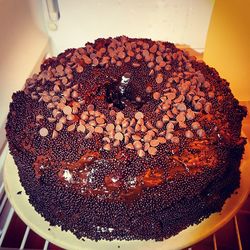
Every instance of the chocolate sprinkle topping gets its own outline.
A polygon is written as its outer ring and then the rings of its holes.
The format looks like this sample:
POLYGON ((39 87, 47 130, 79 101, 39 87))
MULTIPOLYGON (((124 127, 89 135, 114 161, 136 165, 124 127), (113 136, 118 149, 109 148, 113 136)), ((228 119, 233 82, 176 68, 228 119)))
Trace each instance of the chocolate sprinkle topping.
POLYGON ((24 91, 19 91, 13 95, 6 128, 10 149, 18 168, 21 183, 29 197, 29 201, 42 216, 53 225, 61 226, 62 230, 70 230, 79 238, 117 240, 162 240, 168 238, 189 226, 202 220, 212 213, 220 211, 226 199, 238 188, 240 177, 239 167, 246 141, 241 136, 241 122, 247 112, 233 96, 226 80, 221 79, 216 70, 190 56, 187 52, 177 49, 172 43, 122 37, 101 39, 77 49, 69 49, 57 56, 46 60, 41 66, 40 72, 27 79, 24 91))

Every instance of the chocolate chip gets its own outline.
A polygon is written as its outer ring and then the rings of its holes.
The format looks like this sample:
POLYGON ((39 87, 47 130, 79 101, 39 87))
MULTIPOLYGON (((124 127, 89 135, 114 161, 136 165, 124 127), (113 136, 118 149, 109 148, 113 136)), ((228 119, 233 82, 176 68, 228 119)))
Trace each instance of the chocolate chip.
POLYGON ((179 122, 179 127, 182 128, 187 128, 187 124, 186 126, 185 122, 179 122))
POLYGON ((197 135, 202 138, 204 138, 206 134, 204 130, 202 129, 198 129, 197 131, 197 135))
POLYGON ((168 122, 167 126, 166 127, 168 132, 172 132, 174 129, 174 124, 172 122, 168 122))
POLYGON ((38 121, 38 122, 44 119, 44 116, 39 114, 39 115, 36 116, 36 121, 38 121))
POLYGON ((75 120, 75 115, 71 114, 67 115, 66 119, 69 121, 71 121, 75 120))
POLYGON ((187 120, 193 120, 195 117, 195 113, 190 109, 188 109, 186 115, 187 120))
POLYGON ((48 129, 43 127, 43 129, 42 127, 39 131, 39 133, 42 137, 46 137, 48 134, 48 129))
POLYGON ((47 117, 48 121, 52 123, 56 121, 57 120, 53 117, 48 117, 48 119, 47 117))
POLYGON ((45 95, 43 97, 42 95, 42 100, 47 103, 51 101, 51 96, 45 95))
POLYGON ((86 127, 89 132, 92 133, 94 132, 95 128, 89 124, 86 124, 86 127))
POLYGON ((147 131, 147 135, 150 135, 148 136, 154 137, 155 135, 155 131, 152 129, 147 131))
POLYGON ((136 112, 135 114, 135 118, 138 120, 143 118, 144 116, 145 115, 141 112, 136 112))
POLYGON ((147 121, 146 123, 146 127, 149 129, 153 129, 154 127, 150 121, 147 121))
POLYGON ((186 118, 185 115, 185 114, 186 113, 182 112, 180 113, 176 116, 177 123, 178 122, 184 122, 186 118))
POLYGON ((60 87, 58 85, 54 85, 54 86, 53 90, 57 93, 60 92, 60 87))
POLYGON ((156 79, 156 83, 159 84, 163 82, 163 75, 161 74, 157 74, 156 79))
POLYGON ((143 139, 145 143, 146 142, 150 142, 152 140, 152 136, 148 134, 146 134, 143 139))
POLYGON ((78 114, 78 108, 73 106, 72 110, 72 114, 78 114))
POLYGON ((56 124, 56 129, 55 127, 56 131, 61 131, 63 127, 63 123, 59 122, 56 124))
POLYGON ((147 49, 143 49, 145 50, 142 50, 142 54, 144 57, 148 57, 150 53, 149 52, 147 49))
POLYGON ((166 139, 163 137, 159 137, 156 139, 160 142, 159 143, 163 144, 166 143, 166 139))
POLYGON ((86 130, 85 126, 81 124, 77 127, 77 131, 80 132, 84 133, 86 130))
POLYGON ((191 125, 192 129, 196 130, 200 128, 201 127, 199 122, 193 122, 191 125))
POLYGON ((67 115, 71 114, 72 112, 72 108, 69 106, 65 106, 63 109, 64 114, 67 115))
POLYGON ((156 155, 157 151, 157 149, 153 147, 149 147, 148 150, 147 150, 150 155, 156 155))
POLYGON ((120 125, 116 125, 115 130, 117 132, 121 132, 122 131, 122 127, 120 125))
POLYGON ((149 50, 151 53, 155 53, 157 50, 157 45, 155 44, 151 46, 149 50))
POLYGON ((87 64, 91 64, 92 62, 91 58, 90 58, 86 55, 82 55, 82 57, 85 63, 87 64))
POLYGON ((157 147, 159 145, 159 141, 156 139, 154 139, 150 141, 150 145, 153 147, 157 147))
POLYGON ((114 147, 116 147, 120 145, 120 140, 115 140, 113 144, 114 147))
POLYGON ((95 130, 93 130, 97 133, 102 134, 103 132, 103 128, 99 126, 95 127, 95 130))
POLYGON ((58 137, 58 132, 55 130, 53 130, 52 135, 52 139, 54 139, 58 137))
POLYGON ((136 57, 137 60, 141 60, 142 59, 142 55, 141 54, 137 54, 136 57))
POLYGON ((99 117, 97 117, 96 120, 97 123, 100 124, 104 124, 105 122, 105 120, 103 118, 99 117))
POLYGON ((94 105, 93 104, 89 104, 87 107, 87 110, 90 111, 94 111, 94 105))
POLYGON ((159 100, 161 96, 159 92, 155 92, 153 93, 153 97, 155 100, 159 100))
POLYGON ((124 59, 126 56, 125 52, 121 51, 118 53, 118 57, 121 59, 124 59))
POLYGON ((130 57, 133 57, 135 55, 133 51, 132 50, 128 50, 127 53, 130 57))
POLYGON ((115 139, 119 141, 122 141, 124 137, 122 133, 120 132, 119 132, 115 134, 115 139))
POLYGON ((139 141, 135 141, 134 140, 133 145, 136 150, 138 150, 142 148, 142 143, 139 141))
POLYGON ((64 69, 63 65, 57 65, 56 67, 56 71, 59 73, 63 72, 64 70, 64 69))
POLYGON ((95 120, 90 120, 89 123, 91 126, 95 127, 97 124, 95 120))
POLYGON ((166 66, 166 62, 165 61, 162 61, 159 63, 159 67, 162 68, 166 66))
POLYGON ((185 136, 188 138, 193 138, 194 135, 192 131, 191 130, 187 130, 185 133, 185 136))
POLYGON ((180 94, 182 95, 180 95, 173 101, 176 103, 180 103, 184 101, 185 99, 184 95, 180 94))
POLYGON ((140 64, 138 63, 132 63, 132 65, 135 69, 136 68, 140 67, 140 64))
POLYGON ((145 152, 141 149, 140 148, 137 152, 138 156, 140 157, 144 157, 145 156, 145 152))
POLYGON ((86 113, 83 112, 81 115, 81 119, 85 121, 86 121, 90 118, 89 117, 86 113))
POLYGON ((76 68, 77 73, 82 73, 83 71, 83 67, 80 65, 79 64, 76 68))
POLYGON ((169 111, 168 109, 167 114, 169 118, 173 118, 174 117, 170 109, 169 111))
POLYGON ((162 110, 166 111, 170 108, 170 104, 166 103, 163 103, 161 107, 162 110))
POLYGON ((133 127, 136 123, 136 119, 134 118, 133 117, 130 121, 130 126, 132 126, 133 127))
POLYGON ((209 102, 207 102, 204 107, 204 110, 207 114, 211 112, 212 104, 209 102))
POLYGON ((159 65, 163 60, 162 56, 158 56, 156 57, 156 61, 159 65))
POLYGON ((180 111, 186 111, 186 109, 187 109, 185 104, 183 103, 178 103, 177 105, 177 109, 180 111))
POLYGON ((92 132, 89 132, 85 137, 85 139, 89 139, 93 138, 93 136, 92 132))
POLYGON ((173 136, 171 140, 172 143, 178 144, 180 141, 180 140, 177 136, 173 136))
POLYGON ((53 103, 48 103, 47 108, 50 109, 54 108, 55 106, 55 104, 53 103))
POLYGON ((134 149, 134 147, 132 143, 130 143, 126 145, 125 148, 130 149, 134 149))
POLYGON ((126 63, 130 62, 131 59, 128 55, 124 60, 125 64, 126 63))
POLYGON ((171 133, 166 133, 165 139, 166 137, 167 140, 171 140, 173 136, 173 134, 171 133))
POLYGON ((171 119, 167 116, 169 115, 163 115, 162 120, 165 124, 167 122, 171 119))
POLYGON ((122 62, 121 61, 117 61, 116 64, 116 66, 121 67, 122 66, 122 62))
POLYGON ((111 150, 111 147, 109 143, 107 145, 106 143, 103 147, 104 150, 109 151, 111 150))
POLYGON ((68 79, 66 77, 62 77, 61 80, 64 85, 66 85, 68 83, 68 79))
POLYGON ((110 110, 109 115, 111 116, 115 116, 116 115, 116 111, 114 110, 110 110))
POLYGON ((210 98, 214 98, 215 95, 214 92, 210 91, 209 93, 208 91, 208 97, 210 98))
POLYGON ((154 63, 153 62, 149 62, 147 65, 147 67, 151 69, 152 68, 154 67, 154 63))
POLYGON ((175 107, 173 107, 172 110, 171 110, 174 115, 177 115, 179 112, 177 108, 175 107))
POLYGON ((71 95, 73 99, 74 98, 78 98, 78 92, 77 91, 73 91, 71 95))
POLYGON ((207 81, 206 80, 203 84, 203 87, 209 89, 210 87, 210 83, 207 81))
POLYGON ((71 74, 72 73, 72 69, 70 67, 66 67, 64 71, 66 75, 67 74, 71 74))
POLYGON ((169 92, 171 93, 166 93, 165 96, 170 100, 171 100, 175 99, 176 95, 174 92, 169 92))
POLYGON ((196 102, 198 103, 194 103, 194 105, 193 105, 196 111, 197 110, 201 110, 202 108, 202 103, 200 102, 196 102))
POLYGON ((67 121, 65 116, 64 116, 59 119, 59 123, 65 124, 66 122, 67 121))
POLYGON ((124 118, 124 114, 122 112, 118 112, 116 115, 116 118, 120 120, 123 120, 124 118))
POLYGON ((58 96, 53 96, 52 98, 52 102, 54 102, 54 103, 59 101, 60 99, 60 97, 58 96))
POLYGON ((124 120, 122 123, 122 127, 125 128, 127 128, 129 125, 129 121, 128 120, 124 120))
POLYGON ((144 151, 147 151, 149 149, 150 145, 147 141, 144 145, 144 151))
POLYGON ((111 141, 109 137, 103 137, 102 140, 106 142, 110 143, 111 141))
POLYGON ((163 127, 164 123, 160 120, 159 119, 156 123, 156 127, 160 129, 161 128, 163 127))
POLYGON ((135 134, 136 135, 132 135, 132 139, 135 141, 140 141, 141 139, 141 137, 140 136, 135 134))
POLYGON ((167 64, 165 67, 166 72, 167 71, 170 71, 172 69, 171 65, 167 64))

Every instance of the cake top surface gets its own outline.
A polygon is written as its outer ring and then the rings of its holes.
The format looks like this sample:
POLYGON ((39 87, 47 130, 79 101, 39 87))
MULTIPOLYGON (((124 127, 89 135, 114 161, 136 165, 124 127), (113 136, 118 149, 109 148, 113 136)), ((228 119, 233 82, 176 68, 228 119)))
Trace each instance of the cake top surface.
POLYGON ((23 135, 17 138, 21 146, 35 157, 34 167, 37 179, 47 171, 55 170, 60 180, 64 183, 78 187, 84 192, 88 189, 91 194, 110 195, 109 190, 120 189, 119 196, 129 197, 131 189, 131 196, 140 191, 138 187, 154 187, 164 182, 165 178, 170 179, 178 172, 194 174, 204 168, 216 166, 218 159, 217 145, 235 143, 239 138, 239 132, 234 126, 235 122, 230 114, 232 109, 236 113, 244 113, 239 107, 230 90, 226 81, 220 78, 216 71, 168 42, 153 41, 149 39, 133 39, 123 36, 115 38, 98 39, 93 43, 87 43, 85 47, 67 50, 56 57, 47 59, 41 66, 41 71, 27 80, 25 89, 14 96, 14 107, 11 114, 23 135), (126 192, 120 187, 125 186, 126 192))

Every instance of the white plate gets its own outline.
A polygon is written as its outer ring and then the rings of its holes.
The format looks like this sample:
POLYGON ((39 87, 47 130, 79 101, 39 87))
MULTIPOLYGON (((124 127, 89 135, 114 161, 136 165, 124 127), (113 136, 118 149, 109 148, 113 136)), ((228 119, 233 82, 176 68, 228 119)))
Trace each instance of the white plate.
POLYGON ((215 213, 197 225, 191 226, 179 233, 179 234, 161 242, 156 242, 152 240, 148 241, 111 241, 113 242, 102 240, 97 242, 86 239, 85 241, 79 240, 70 232, 61 231, 60 227, 51 227, 47 221, 37 213, 28 201, 28 197, 20 183, 16 165, 15 164, 12 157, 8 154, 5 164, 4 173, 4 180, 6 192, 13 207, 18 215, 31 229, 44 238, 58 246, 68 249, 77 249, 92 250, 96 249, 101 250, 115 250, 119 249, 126 250, 160 250, 181 249, 189 246, 207 237, 216 231, 228 222, 235 214, 242 205, 248 195, 249 186, 250 184, 248 176, 250 176, 250 149, 249 144, 247 144, 245 154, 241 164, 241 182, 237 194, 232 195, 230 199, 228 199, 224 205, 221 213, 215 213), (17 195, 18 191, 22 191, 22 195, 17 195))

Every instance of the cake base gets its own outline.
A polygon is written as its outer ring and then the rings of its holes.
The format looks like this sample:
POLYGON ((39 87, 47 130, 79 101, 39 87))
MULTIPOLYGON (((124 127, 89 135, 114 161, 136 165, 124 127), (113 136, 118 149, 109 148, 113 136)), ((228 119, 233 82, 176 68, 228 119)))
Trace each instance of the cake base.
POLYGON ((110 250, 119 248, 133 250, 144 249, 142 250, 153 249, 159 250, 162 249, 181 249, 189 246, 207 237, 216 231, 228 222, 233 217, 244 202, 248 195, 250 183, 248 179, 250 172, 250 147, 249 142, 245 147, 245 153, 240 165, 241 175, 240 188, 225 203, 221 212, 213 214, 208 218, 202 221, 200 224, 191 226, 172 237, 166 240, 156 242, 152 240, 146 241, 140 241, 136 240, 130 241, 121 241, 115 240, 110 242, 103 240, 97 242, 86 239, 82 240, 77 238, 70 232, 61 231, 59 227, 55 226, 51 227, 47 221, 39 214, 35 210, 32 205, 28 201, 28 197, 20 183, 17 168, 13 160, 12 156, 8 154, 5 164, 4 173, 4 177, 5 189, 10 202, 18 215, 33 231, 54 244, 67 249, 83 249, 92 250, 96 249, 105 250, 110 250))

